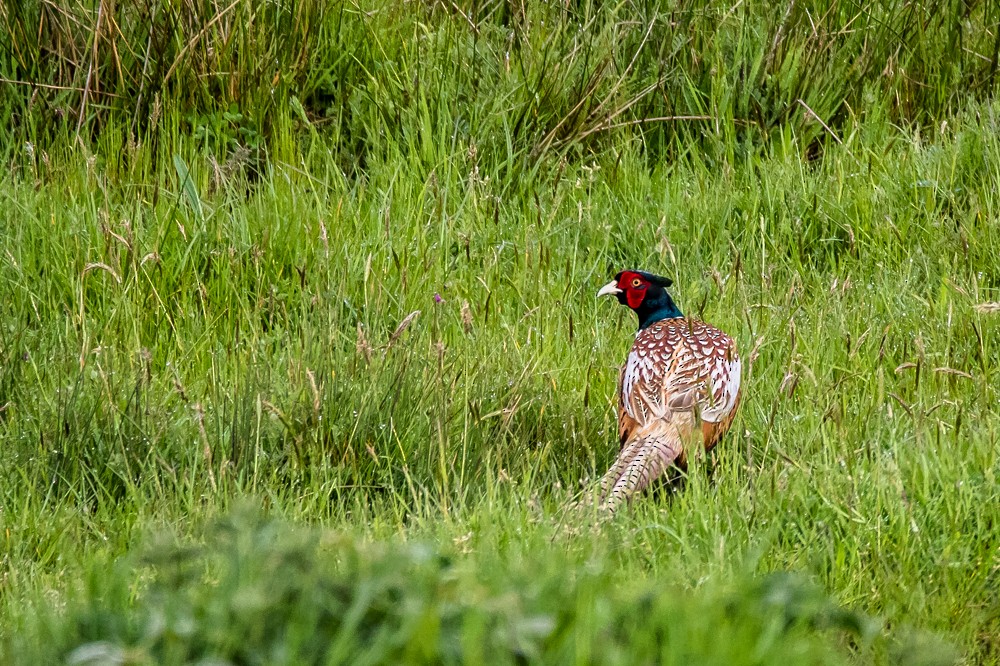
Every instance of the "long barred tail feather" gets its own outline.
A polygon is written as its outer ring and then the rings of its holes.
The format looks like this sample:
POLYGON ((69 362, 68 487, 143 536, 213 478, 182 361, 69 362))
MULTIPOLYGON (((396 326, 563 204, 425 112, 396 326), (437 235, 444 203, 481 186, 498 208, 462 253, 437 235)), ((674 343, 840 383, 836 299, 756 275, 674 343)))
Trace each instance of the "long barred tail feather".
POLYGON ((682 440, 675 428, 665 431, 650 433, 637 437, 625 445, 616 461, 602 479, 600 485, 600 506, 613 513, 620 505, 645 489, 669 467, 682 452, 682 440))

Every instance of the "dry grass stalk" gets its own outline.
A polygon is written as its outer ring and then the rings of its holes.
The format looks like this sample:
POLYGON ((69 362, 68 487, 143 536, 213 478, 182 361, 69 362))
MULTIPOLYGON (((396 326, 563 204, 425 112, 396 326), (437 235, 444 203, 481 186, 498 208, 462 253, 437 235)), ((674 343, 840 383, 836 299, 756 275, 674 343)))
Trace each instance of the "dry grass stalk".
POLYGON ((975 305, 976 311, 982 314, 993 314, 1000 313, 1000 301, 996 301, 992 302, 986 302, 975 305))
POLYGON ((365 359, 366 363, 370 363, 372 358, 373 350, 368 340, 360 323, 357 325, 356 348, 356 352, 365 359))
POLYGON ((461 307, 461 318, 464 330, 466 334, 470 334, 473 329, 473 319, 470 306, 468 301, 464 300, 461 307))
POLYGON ((415 310, 406 316, 397 327, 391 336, 386 347, 386 352, 388 352, 394 344, 410 325, 416 317, 417 317, 421 314, 421 310, 415 310))

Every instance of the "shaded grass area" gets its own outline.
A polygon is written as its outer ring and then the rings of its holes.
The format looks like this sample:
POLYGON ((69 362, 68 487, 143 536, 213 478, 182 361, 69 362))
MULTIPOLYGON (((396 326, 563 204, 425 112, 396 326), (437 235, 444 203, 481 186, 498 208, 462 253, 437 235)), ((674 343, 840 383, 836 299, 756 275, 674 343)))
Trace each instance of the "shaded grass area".
POLYGON ((256 173, 269 158, 294 159, 294 135, 322 131, 346 178, 363 178, 370 163, 384 155, 388 137, 404 146, 431 168, 461 144, 475 145, 485 166, 508 182, 531 172, 541 158, 616 145, 624 131, 641 135, 653 161, 697 151, 718 165, 754 153, 754 147, 795 134, 815 156, 857 122, 881 110, 894 123, 931 126, 969 100, 989 100, 996 91, 1000 35, 994 29, 993 6, 986 1, 858 4, 816 0, 761 5, 700 0, 607 3, 435 2, 270 2, 187 0, 178 3, 29 0, 0 8, 0 75, 6 87, 0 106, 4 161, 14 158, 13 147, 31 143, 58 157, 86 146, 124 178, 144 178, 164 165, 188 137, 222 161, 232 154, 243 155, 256 173))

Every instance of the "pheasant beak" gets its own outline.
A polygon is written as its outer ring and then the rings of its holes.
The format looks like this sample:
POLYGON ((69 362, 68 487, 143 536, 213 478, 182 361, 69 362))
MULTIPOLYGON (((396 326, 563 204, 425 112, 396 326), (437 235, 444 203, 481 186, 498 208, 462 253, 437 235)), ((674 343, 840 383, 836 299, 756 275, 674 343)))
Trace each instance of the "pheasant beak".
POLYGON ((609 296, 607 295, 615 296, 623 292, 618 287, 616 281, 613 280, 607 284, 600 289, 597 294, 598 297, 603 296, 609 296))

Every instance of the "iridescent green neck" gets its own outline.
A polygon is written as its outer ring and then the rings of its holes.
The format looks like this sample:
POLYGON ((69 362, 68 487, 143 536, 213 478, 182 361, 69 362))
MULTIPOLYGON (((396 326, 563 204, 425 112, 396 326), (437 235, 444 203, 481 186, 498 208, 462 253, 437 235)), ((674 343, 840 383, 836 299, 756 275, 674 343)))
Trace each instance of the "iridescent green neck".
POLYGON ((642 330, 661 320, 675 318, 681 318, 683 315, 670 296, 664 289, 663 291, 654 298, 646 300, 635 310, 638 316, 639 324, 639 330, 642 330))

